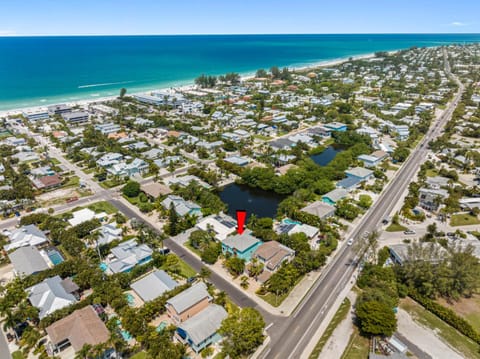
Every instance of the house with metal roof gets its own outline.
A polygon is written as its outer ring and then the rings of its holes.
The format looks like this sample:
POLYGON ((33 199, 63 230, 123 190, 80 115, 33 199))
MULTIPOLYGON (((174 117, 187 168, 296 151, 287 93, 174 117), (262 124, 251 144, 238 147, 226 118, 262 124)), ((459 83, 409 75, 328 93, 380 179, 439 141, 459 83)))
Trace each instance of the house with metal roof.
POLYGON ((153 300, 157 298, 163 294, 173 289, 179 285, 176 281, 171 278, 165 271, 161 270, 156 270, 139 280, 132 283, 131 287, 140 298, 145 302, 153 300))
POLYGON ((63 285, 63 281, 61 277, 57 275, 57 276, 45 279, 41 282, 25 290, 28 294, 28 299, 33 306, 39 309, 39 318, 41 319, 54 312, 55 311, 74 304, 77 300, 75 296, 71 293, 69 293, 63 285))
POLYGON ((173 321, 177 325, 189 319, 203 310, 211 303, 213 299, 208 292, 206 284, 202 282, 199 282, 175 296, 167 300, 166 305, 166 310, 168 315, 173 321))
POLYGON ((333 216, 335 213, 336 208, 333 206, 324 202, 320 201, 316 201, 312 203, 301 209, 301 211, 314 215, 315 215, 320 218, 323 219, 333 216))
POLYGON ((111 254, 107 257, 106 264, 107 267, 106 272, 110 274, 111 273, 130 272, 136 265, 140 265, 149 262, 152 258, 153 251, 147 244, 137 244, 137 240, 135 238, 122 243, 111 249, 111 254))
POLYGON ((198 229, 208 232, 212 232, 212 230, 215 235, 215 239, 219 241, 223 241, 230 234, 235 230, 237 224, 235 220, 229 216, 222 214, 213 215, 206 217, 197 223, 196 226, 198 229))
POLYGON ((26 276, 38 273, 43 271, 49 268, 46 257, 42 256, 40 252, 36 247, 32 246, 25 246, 19 248, 12 252, 8 254, 10 261, 13 266, 15 274, 19 276, 26 276))
POLYGON ((202 215, 200 206, 191 201, 188 201, 179 196, 175 195, 168 195, 161 203, 165 209, 170 209, 172 203, 175 211, 178 215, 183 217, 187 215, 198 217, 201 217, 202 215))
POLYGON ((44 233, 38 227, 33 224, 23 226, 15 230, 8 235, 10 242, 4 246, 5 251, 9 251, 15 249, 25 246, 40 246, 48 242, 48 239, 44 233))
POLYGON ((356 167, 349 170, 346 170, 345 173, 348 177, 357 178, 361 180, 362 181, 366 181, 369 179, 373 177, 373 171, 362 167, 356 167))
POLYGON ((322 200, 323 202, 333 206, 339 201, 344 198, 348 196, 348 191, 342 188, 335 188, 337 189, 333 190, 322 196, 322 200))
POLYGON ((225 254, 229 253, 230 254, 238 257, 245 260, 246 262, 250 262, 253 253, 263 242, 251 235, 251 231, 245 231, 241 234, 236 234, 232 236, 228 236, 222 243, 222 252, 225 254))
POLYGON ((176 336, 182 343, 188 344, 196 354, 211 344, 219 341, 221 337, 217 332, 220 327, 222 322, 228 315, 224 308, 215 304, 210 304, 209 306, 196 315, 182 323, 177 327, 176 336))

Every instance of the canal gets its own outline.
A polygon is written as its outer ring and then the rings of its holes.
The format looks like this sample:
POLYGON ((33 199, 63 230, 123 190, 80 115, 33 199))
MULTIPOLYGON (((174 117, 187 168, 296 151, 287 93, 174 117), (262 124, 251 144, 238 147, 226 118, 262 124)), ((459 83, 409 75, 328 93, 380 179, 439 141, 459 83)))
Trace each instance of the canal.
POLYGON ((314 162, 320 166, 325 166, 329 164, 335 157, 338 153, 342 151, 341 149, 334 148, 333 146, 329 146, 322 152, 321 153, 310 156, 310 157, 314 162))
POLYGON ((247 216, 253 213, 258 217, 276 217, 278 205, 285 197, 277 194, 272 191, 266 191, 256 188, 248 187, 250 186, 233 183, 227 186, 218 194, 222 201, 228 205, 228 214, 234 218, 236 215, 236 210, 247 210, 247 216))

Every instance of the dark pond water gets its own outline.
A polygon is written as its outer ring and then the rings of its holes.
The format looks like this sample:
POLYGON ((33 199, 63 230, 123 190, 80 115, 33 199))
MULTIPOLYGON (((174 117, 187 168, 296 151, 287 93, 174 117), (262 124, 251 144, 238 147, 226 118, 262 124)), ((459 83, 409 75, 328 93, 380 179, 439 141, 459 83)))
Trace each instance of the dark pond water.
POLYGON ((322 152, 318 154, 310 156, 311 159, 317 164, 321 166, 325 166, 329 164, 335 157, 337 153, 341 152, 341 149, 337 149, 331 146, 329 146, 322 152))
POLYGON ((234 184, 227 185, 219 194, 222 201, 228 205, 228 214, 234 218, 236 215, 236 210, 247 210, 247 216, 253 213, 258 217, 275 217, 279 203, 285 198, 271 191, 264 191, 260 189, 252 188, 245 185, 234 184))

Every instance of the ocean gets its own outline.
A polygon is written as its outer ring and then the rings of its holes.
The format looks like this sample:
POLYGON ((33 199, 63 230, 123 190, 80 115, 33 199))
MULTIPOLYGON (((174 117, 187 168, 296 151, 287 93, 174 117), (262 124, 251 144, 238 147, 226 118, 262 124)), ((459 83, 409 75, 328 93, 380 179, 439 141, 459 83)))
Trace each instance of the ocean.
POLYGON ((382 34, 363 35, 202 35, 180 36, 94 36, 50 37, 0 37, 0 110, 37 106, 117 95, 120 88, 125 87, 129 93, 188 84, 201 73, 219 75, 228 72, 250 74, 261 68, 267 69, 273 66, 299 66, 376 52, 408 48, 414 46, 436 46, 454 43, 480 42, 480 34, 382 34))

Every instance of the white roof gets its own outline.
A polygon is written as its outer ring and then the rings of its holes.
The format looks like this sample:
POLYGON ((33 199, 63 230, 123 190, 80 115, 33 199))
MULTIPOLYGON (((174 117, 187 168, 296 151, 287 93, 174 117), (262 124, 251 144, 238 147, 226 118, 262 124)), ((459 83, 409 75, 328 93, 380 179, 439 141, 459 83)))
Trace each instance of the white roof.
POLYGON ((73 218, 72 218, 67 221, 71 224, 69 225, 75 226, 81 223, 91 220, 95 218, 102 218, 108 215, 104 212, 97 214, 93 211, 87 208, 83 208, 85 209, 82 209, 72 213, 73 214, 73 218))
POLYGON ((307 235, 307 237, 312 238, 319 232, 319 229, 315 227, 311 226, 307 224, 299 224, 301 225, 296 225, 290 230, 288 234, 290 235, 296 233, 303 233, 307 235))
POLYGON ((215 236, 217 240, 222 241, 231 233, 234 229, 228 227, 216 219, 215 216, 210 216, 205 218, 196 225, 198 228, 204 231, 208 231, 211 225, 211 229, 215 232, 215 236))

